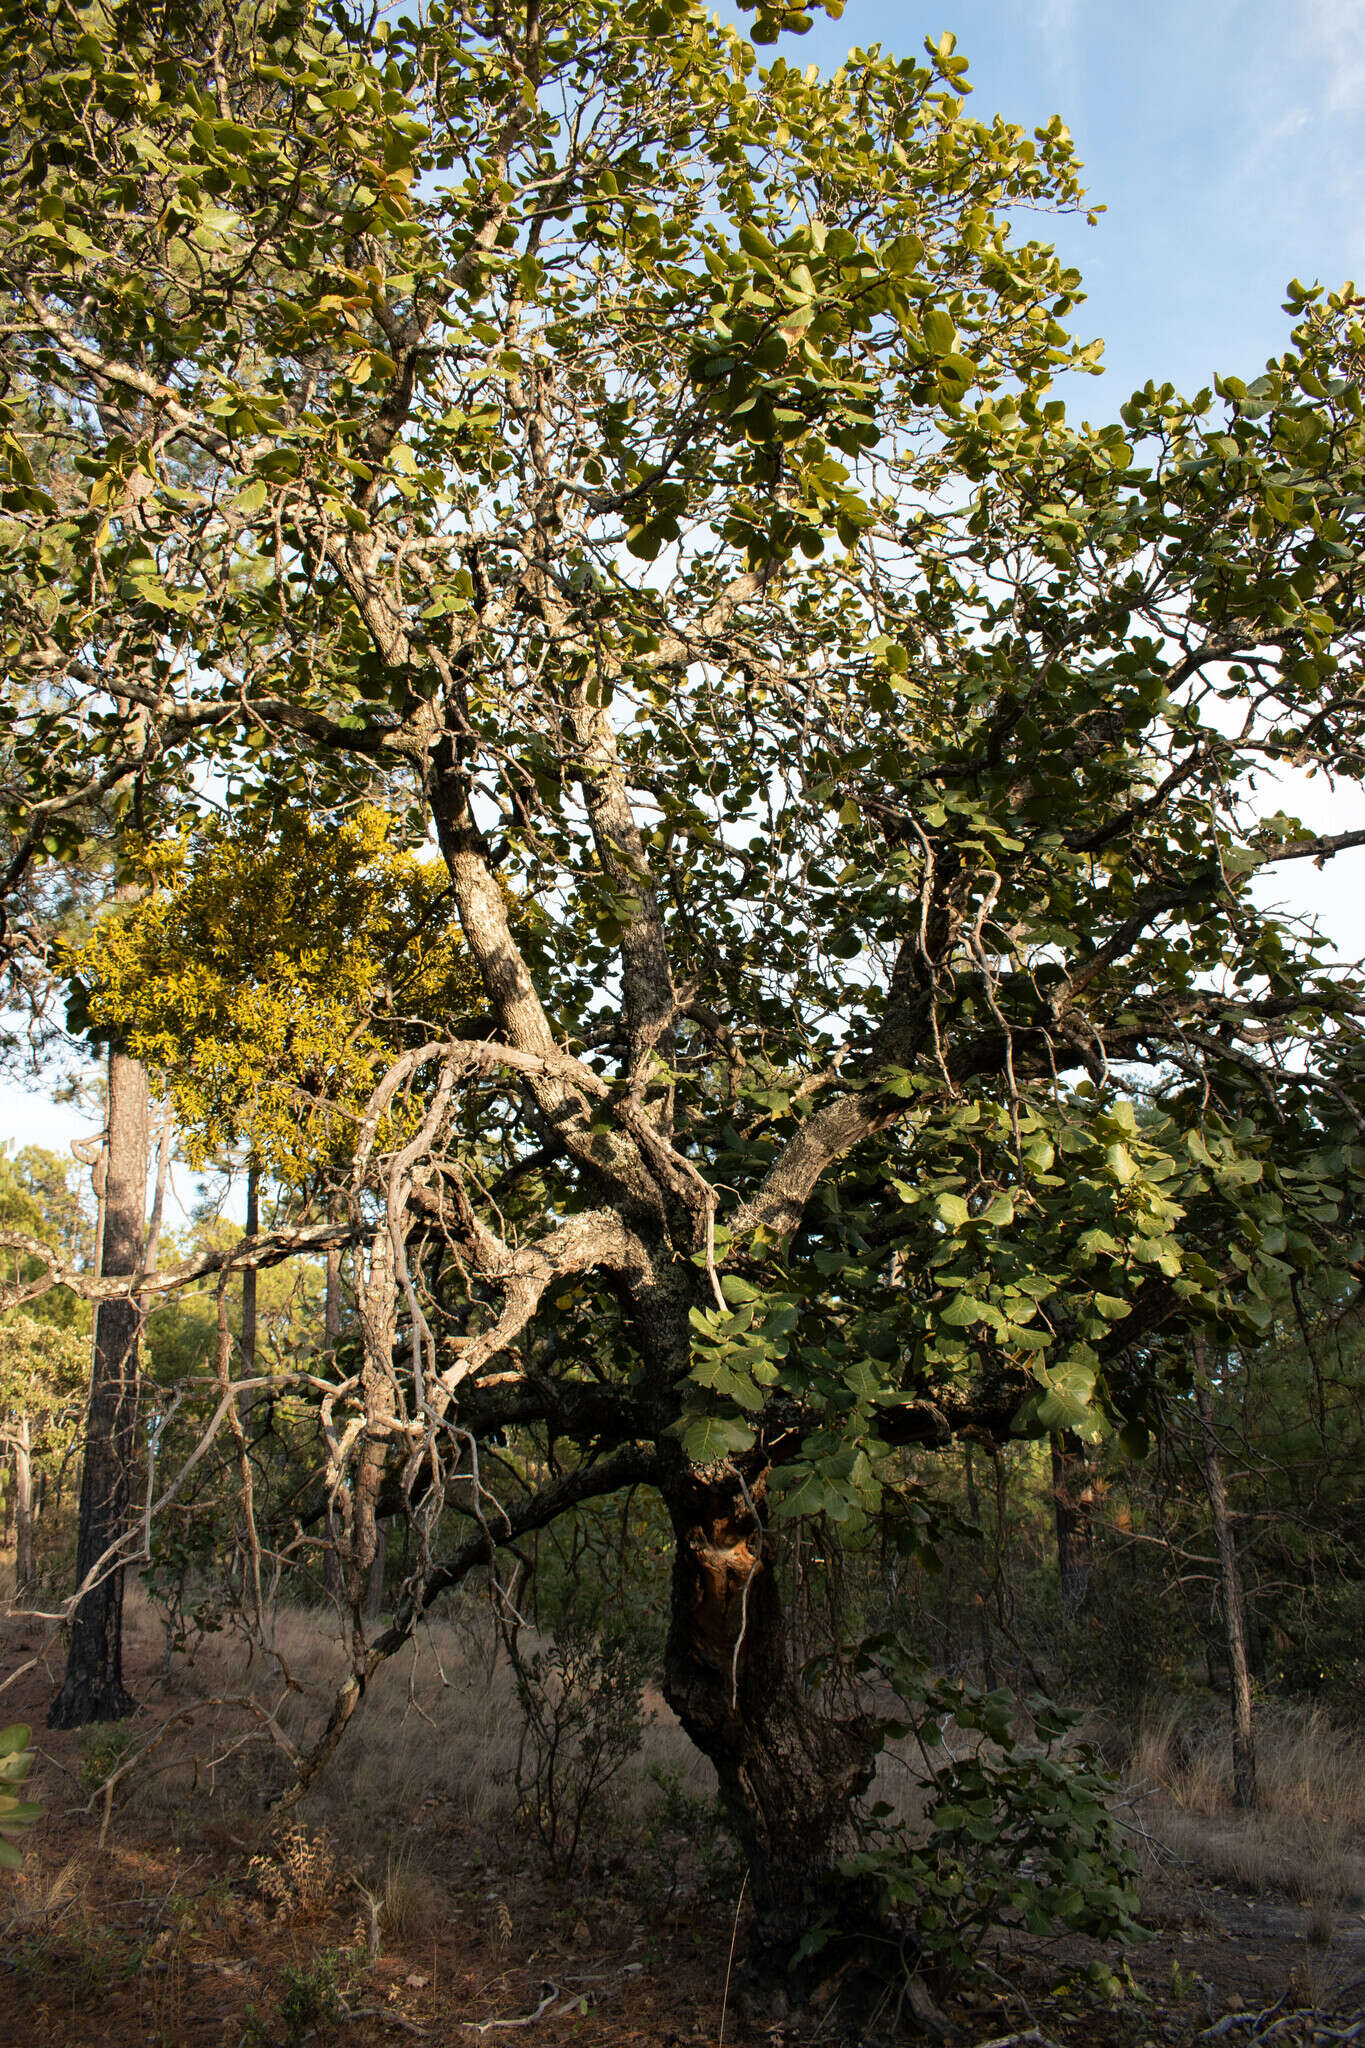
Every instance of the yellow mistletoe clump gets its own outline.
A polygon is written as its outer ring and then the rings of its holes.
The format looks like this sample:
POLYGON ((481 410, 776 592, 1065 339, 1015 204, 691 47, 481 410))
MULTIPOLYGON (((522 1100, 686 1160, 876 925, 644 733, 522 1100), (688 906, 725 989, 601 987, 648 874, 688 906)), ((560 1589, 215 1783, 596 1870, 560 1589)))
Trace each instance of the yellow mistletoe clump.
POLYGON ((476 976, 458 934, 440 862, 392 845, 393 819, 373 806, 336 821, 297 814, 214 822, 139 849, 145 891, 136 903, 113 906, 68 958, 68 968, 89 1023, 163 1076, 193 1165, 246 1141, 263 1169, 296 1186, 351 1148, 357 1119, 385 1065, 406 1045, 441 1033, 479 1001, 476 976))
POLYGON ((88 1329, 60 1326, 17 1311, 0 1317, 0 1425, 6 1415, 25 1416, 38 1423, 49 1423, 64 1412, 73 1414, 81 1408, 88 1388, 90 1365, 90 1337, 88 1329))

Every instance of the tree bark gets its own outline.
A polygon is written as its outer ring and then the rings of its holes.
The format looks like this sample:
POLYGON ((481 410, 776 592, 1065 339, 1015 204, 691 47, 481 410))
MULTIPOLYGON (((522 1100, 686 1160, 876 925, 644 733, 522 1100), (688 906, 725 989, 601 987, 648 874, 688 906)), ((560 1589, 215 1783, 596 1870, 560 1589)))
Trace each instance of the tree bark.
MULTIPOLYGON (((81 1597, 72 1620, 66 1675, 48 1716, 48 1726, 66 1728, 123 1718, 136 1705, 122 1683, 123 1566, 110 1564, 107 1553, 127 1532, 135 1449, 140 1303, 134 1298, 116 1297, 98 1303, 81 1489, 76 1568, 77 1587, 94 1573, 95 1581, 81 1597)), ((107 1278, 132 1276, 142 1265, 145 1248, 149 1131, 148 1081, 145 1067, 121 1052, 109 1056, 108 1129, 104 1190, 101 1271, 107 1278)))
POLYGON ((1247 1653, 1243 1589, 1229 1517, 1221 1458, 1213 1425, 1212 1395, 1207 1383, 1205 1346, 1201 1338, 1195 1341, 1198 1372, 1196 1394, 1199 1411, 1205 1481, 1221 1571, 1225 1632, 1233 1716, 1232 1748, 1235 1804, 1242 1809, 1253 1809, 1257 1802, 1256 1772, 1250 1671, 1247 1653))
POLYGON ((855 1917, 861 1911, 861 1932, 867 1932, 866 1901, 855 1902, 835 1863, 848 1827, 851 1801, 870 1783, 880 1742, 877 1725, 869 1716, 839 1720, 826 1713, 793 1668, 769 1536, 761 1529, 757 1509, 733 1473, 680 1472, 664 1490, 676 1537, 664 1693, 689 1735, 717 1770, 721 1798, 748 1864, 753 1915, 745 1973, 749 1986, 775 1997, 782 1986, 801 1994, 801 1973, 791 1974, 803 1936, 822 1923, 855 1931, 855 1917))
POLYGON ((363 1615, 367 1630, 376 1627, 382 1613, 387 1555, 387 1532, 377 1523, 375 1531, 375 1547, 366 1578, 363 1608, 363 1615))
MULTIPOLYGON (((250 1265, 242 1273, 242 1288, 240 1352, 243 1378, 255 1377, 257 1361, 257 1302, 258 1296, 256 1267, 250 1265)), ((246 1191, 245 1237, 250 1240, 259 1235, 259 1170, 254 1157, 248 1161, 246 1191)), ((255 1393, 243 1405, 247 1414, 255 1403, 255 1393)))
MULTIPOLYGON (((330 1247, 326 1253, 325 1266, 324 1323, 324 1349, 334 1360, 342 1329, 342 1256, 340 1247, 330 1247)), ((329 1510, 326 1523, 327 1536, 324 1552, 325 1581, 328 1594, 339 1606, 344 1599, 345 1590, 343 1565, 336 1538, 333 1516, 329 1510)), ((335 1203, 331 1212, 334 1221, 340 1215, 340 1207, 335 1203)))
POLYGON ((1050 1438, 1052 1487, 1058 1568, 1059 1600, 1064 1620, 1074 1622, 1088 1602, 1093 1558, 1092 1496, 1088 1463, 1084 1447, 1074 1437, 1054 1434, 1050 1438))
POLYGON ((34 1557, 30 1419, 25 1416, 18 1419, 13 1439, 15 1558, 15 1594, 18 1601, 26 1594, 34 1580, 34 1557))
POLYGON ((327 1250, 325 1272, 324 1331, 325 1348, 330 1352, 334 1352, 341 1336, 342 1313, 341 1290, 341 1252, 339 1246, 327 1250))
MULTIPOLYGON (((993 1690, 998 1682, 994 1658, 994 1650, 983 1582, 973 1595, 981 1651, 982 1679, 987 1688, 993 1690)), ((975 1477, 972 1444, 964 1444, 964 1474, 969 1521, 980 1531, 983 1550, 986 1540, 975 1477)))

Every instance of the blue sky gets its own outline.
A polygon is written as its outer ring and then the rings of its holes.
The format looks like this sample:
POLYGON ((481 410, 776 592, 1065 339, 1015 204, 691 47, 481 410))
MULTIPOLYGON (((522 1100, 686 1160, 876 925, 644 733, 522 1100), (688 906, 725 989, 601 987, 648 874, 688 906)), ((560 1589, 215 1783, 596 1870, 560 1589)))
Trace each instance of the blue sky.
MULTIPOLYGON (((1107 369, 1101 380, 1069 380, 1068 404, 1093 421, 1112 416, 1134 386, 1153 376, 1192 393, 1218 370, 1250 377, 1288 340, 1283 291, 1291 276, 1335 285, 1353 276, 1365 284, 1365 0, 1026 0, 935 0, 934 11, 898 0, 850 0, 839 23, 817 16, 813 31, 782 46, 789 60, 833 69, 851 46, 877 43, 906 56, 951 29, 970 64, 971 110, 1035 126, 1059 112, 1076 139, 1092 200, 1107 208, 1093 229, 1078 218, 1036 223, 1083 273, 1089 297, 1075 317, 1078 332, 1105 337, 1107 369)), ((1365 851, 1319 873, 1297 867, 1264 884, 1265 898, 1315 912, 1344 954, 1365 956, 1365 851)), ((23 1088, 0 1084, 0 1134, 24 1143, 63 1144, 90 1121, 23 1088)), ((1329 793, 1316 783, 1284 791, 1283 803, 1323 831, 1365 827, 1365 797, 1355 788, 1329 793)))
POLYGON ((1075 318, 1078 331, 1105 336, 1108 373, 1070 401, 1090 416, 1111 415, 1134 386, 1152 376, 1193 392, 1217 370, 1254 375, 1288 337, 1283 290, 1291 277, 1334 284, 1365 275, 1365 0, 1076 0, 936 0, 932 9, 895 0, 849 0, 840 22, 818 16, 812 32, 783 45, 790 59, 833 67, 850 47, 878 43, 900 55, 918 54, 926 36, 954 32, 974 86, 968 109, 988 119, 997 112, 1032 128, 1058 112, 1075 137, 1092 199, 1108 208, 1094 229, 1077 219, 1037 224, 1083 272, 1089 297, 1075 318))

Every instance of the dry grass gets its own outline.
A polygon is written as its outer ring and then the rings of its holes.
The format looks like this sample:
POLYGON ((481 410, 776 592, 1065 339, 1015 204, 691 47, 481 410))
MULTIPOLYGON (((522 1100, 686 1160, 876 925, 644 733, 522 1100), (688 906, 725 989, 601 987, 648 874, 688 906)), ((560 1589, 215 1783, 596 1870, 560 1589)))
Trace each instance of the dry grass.
POLYGON ((11 1938, 36 1930, 48 1934, 61 1927, 68 1919, 83 1917, 89 1878, 87 1859, 79 1855, 70 1856, 54 1868, 45 1866, 41 1848, 29 1845, 23 1868, 14 1879, 7 1900, 7 1935, 11 1938))
MULTIPOLYGON (((1255 1727, 1259 1806, 1267 1813, 1286 1815, 1339 1815, 1349 1828, 1365 1827, 1365 1745, 1335 1725, 1321 1710, 1277 1706, 1259 1711, 1255 1727)), ((1195 1727, 1178 1705, 1144 1714, 1133 1749, 1132 1774, 1137 1780, 1160 1786, 1181 1808, 1212 1814, 1230 1808, 1233 1802, 1231 1746, 1226 1724, 1214 1718, 1195 1727)))
MULTIPOLYGON (((515 1826, 517 1802, 513 1779, 522 1723, 511 1672, 494 1631, 478 1611, 428 1620, 409 1649, 378 1670, 335 1758, 297 1810, 312 1834, 325 1829, 340 1857, 392 1916, 407 1921, 439 1912, 440 1835, 466 1829, 493 1853, 515 1826), (422 1865, 411 1860, 413 1835, 422 1834, 422 1865)), ((234 1750, 245 1728, 240 1712, 207 1709, 171 1734, 119 1790, 121 1809, 192 1830, 221 1846, 270 1851, 262 1836, 262 1789, 272 1774, 282 1789, 287 1768, 261 1739, 234 1750)), ((278 1721, 293 1742, 306 1747, 320 1734, 348 1665, 327 1611, 280 1605, 269 1616, 268 1652, 250 1651, 240 1638, 210 1637, 174 1662, 161 1690, 172 1705, 248 1691, 279 1708, 278 1721)), ((692 1794, 711 1796, 715 1777, 654 1688, 646 1688, 644 1738, 639 1756, 611 1789, 611 1825, 622 1838, 640 1826, 660 1795, 650 1773, 664 1771, 692 1794)), ((158 1635, 155 1615, 131 1589, 125 1627, 150 1650, 158 1635)))
POLYGON ((1255 1812, 1238 1812, 1233 1799, 1230 1731, 1216 1719, 1193 1723, 1177 1704, 1148 1712, 1139 1727, 1129 1768, 1136 1786, 1154 1795, 1153 1831, 1170 1849, 1211 1875, 1251 1891, 1280 1890, 1309 1907, 1310 1927, 1322 1940, 1334 1906, 1365 1897, 1365 1745, 1335 1725, 1321 1711, 1279 1705, 1261 1710, 1255 1726, 1258 1800, 1255 1812))
POLYGON ((449 1894, 423 1865, 416 1861, 410 1847, 388 1857, 379 1902, 380 1923, 386 1936, 405 1944, 429 1938, 443 1922, 450 1909, 449 1894))
MULTIPOLYGON (((341 1858, 398 1923, 436 1910, 429 1892, 442 1878, 441 1835, 452 1826, 472 1834, 494 1855, 515 1830, 517 1802, 513 1782, 521 1721, 510 1670, 485 1615, 451 1608, 425 1625, 409 1650, 379 1670, 332 1764, 310 1791, 298 1814, 312 1833, 326 1828, 341 1858)), ((1233 1805, 1230 1745, 1226 1725, 1176 1704, 1145 1715, 1130 1753, 1129 1780, 1148 1796, 1150 1829, 1156 1838, 1206 1874, 1252 1891, 1279 1890, 1324 1914, 1365 1893, 1365 1749, 1319 1711, 1275 1705, 1258 1710, 1257 1724, 1259 1809, 1243 1815, 1233 1805)), ((279 1719, 294 1741, 306 1745, 320 1733, 347 1665, 327 1611, 280 1605, 270 1616, 269 1651, 249 1653, 239 1639, 209 1638, 190 1660, 177 1659, 166 1686, 172 1699, 253 1688, 263 1700, 285 1696, 279 1719)), ((251 1850, 262 1849, 262 1774, 286 1770, 260 1743, 218 1762, 201 1720, 172 1736, 125 1784, 120 1803, 182 1818, 187 1829, 251 1850)), ((611 1790, 611 1822, 623 1842, 659 1799, 650 1772, 666 1772, 691 1795, 711 1796, 715 1778, 658 1695, 650 1689, 642 1754, 611 1790)), ((925 1811, 924 1761, 912 1741, 887 1747, 869 1796, 886 1802, 896 1820, 914 1827, 925 1811)), ((151 1646, 158 1633, 154 1614, 133 1594, 127 1624, 151 1646)), ((227 1716, 214 1740, 222 1756, 241 1735, 241 1720, 227 1716)), ((978 1738, 950 1735, 954 1748, 978 1738)))

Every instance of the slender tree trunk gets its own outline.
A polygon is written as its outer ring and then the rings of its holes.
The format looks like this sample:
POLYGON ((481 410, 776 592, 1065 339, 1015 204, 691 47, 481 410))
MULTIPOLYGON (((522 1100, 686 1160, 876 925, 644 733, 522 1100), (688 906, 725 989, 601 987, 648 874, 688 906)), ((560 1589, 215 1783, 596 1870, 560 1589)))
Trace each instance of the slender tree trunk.
POLYGON ((1195 1343, 1198 1374, 1196 1393, 1200 1420, 1204 1473, 1221 1572, 1225 1631, 1233 1715, 1232 1745, 1235 1805, 1243 1809, 1255 1808, 1257 1797, 1251 1682, 1247 1651, 1242 1582, 1229 1518, 1221 1458, 1213 1425, 1212 1393, 1207 1383, 1206 1352, 1202 1338, 1195 1343))
MULTIPOLYGON (((241 1323, 239 1344, 240 1374, 243 1379, 255 1378, 257 1370, 258 1346, 258 1277, 255 1267, 246 1267, 242 1274, 241 1323)), ((247 1163, 246 1200, 244 1235, 249 1241, 259 1234, 259 1170, 252 1156, 247 1163)), ((250 1433, 253 1414, 258 1405, 258 1390, 252 1390, 241 1398, 237 1408, 244 1425, 250 1433)))
MULTIPOLYGON (((983 1682, 988 1689, 994 1689, 998 1683, 994 1659, 994 1650, 985 1596, 983 1571, 982 1583, 972 1593, 979 1634, 983 1682)), ((976 1484, 972 1446, 968 1442, 964 1447, 964 1477, 969 1521, 980 1531, 984 1551, 985 1533, 981 1518, 978 1489, 976 1484)))
POLYGON ((340 1339, 342 1322, 341 1269, 342 1253, 338 1246, 327 1250, 325 1267, 324 1340, 328 1352, 334 1352, 340 1339))
MULTIPOLYGON (((340 1247, 328 1248, 325 1259, 324 1345, 329 1356, 334 1357, 341 1336, 342 1318, 342 1253, 340 1247)), ((339 1604, 345 1599, 344 1571, 333 1525, 333 1517, 329 1509, 326 1526, 328 1533, 324 1555, 325 1582, 329 1596, 339 1604)), ((333 1219, 339 1212, 335 1204, 332 1210, 333 1219)))
POLYGON ((753 1914, 746 1972, 750 1985, 776 1997, 783 1985, 800 1996, 801 1984, 790 1972, 803 1935, 823 1921, 867 1931, 867 1901, 856 1901, 834 1866, 847 1829, 851 1801, 870 1782, 880 1741, 875 1722, 865 1716, 839 1720, 824 1712, 794 1671, 772 1556, 772 1536, 760 1530, 755 1508, 733 1476, 679 1472, 666 1494, 676 1540, 664 1690, 687 1732, 717 1770, 721 1797, 747 1861, 753 1914))
MULTIPOLYGON (((254 1266, 243 1270, 240 1350, 243 1377, 255 1377, 257 1362, 257 1272, 254 1266)), ((254 1157, 248 1163, 246 1193, 245 1235, 249 1241, 259 1235, 259 1170, 254 1157)), ((247 1404, 248 1410, 254 1403, 254 1396, 247 1404)))
POLYGON ((1088 1462, 1084 1447, 1071 1435, 1052 1434, 1050 1441, 1052 1485, 1060 1604, 1064 1620, 1074 1622, 1088 1603, 1093 1557, 1092 1495, 1088 1462))
MULTIPOLYGON (((135 1704, 122 1683, 123 1568, 102 1561, 127 1530, 135 1443, 140 1303, 127 1297, 100 1301, 96 1312, 94 1353, 82 1475, 76 1569, 77 1586, 97 1572, 98 1577, 79 1602, 72 1620, 66 1677, 48 1715, 49 1726, 64 1728, 123 1718, 135 1704)), ((104 1185, 101 1272, 108 1278, 136 1274, 144 1258, 148 1164, 148 1082, 145 1068, 126 1055, 112 1050, 109 1058, 108 1133, 104 1185)))
POLYGON ((25 1416, 18 1419, 13 1440, 13 1496, 15 1516, 15 1600, 22 1598, 32 1586, 35 1576, 34 1565, 33 1514, 31 1458, 31 1429, 29 1417, 25 1416))

